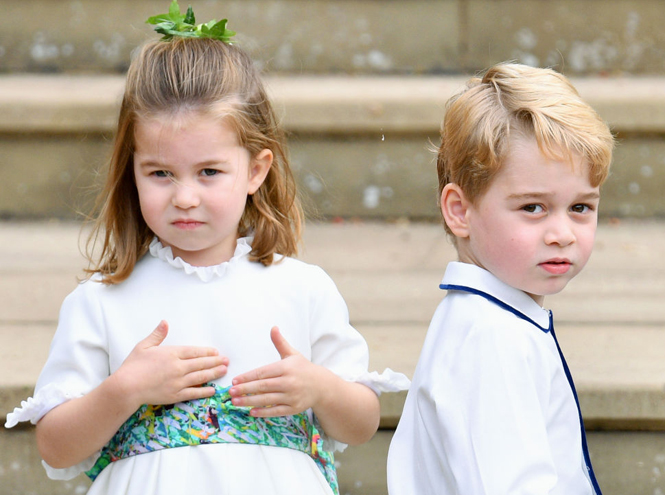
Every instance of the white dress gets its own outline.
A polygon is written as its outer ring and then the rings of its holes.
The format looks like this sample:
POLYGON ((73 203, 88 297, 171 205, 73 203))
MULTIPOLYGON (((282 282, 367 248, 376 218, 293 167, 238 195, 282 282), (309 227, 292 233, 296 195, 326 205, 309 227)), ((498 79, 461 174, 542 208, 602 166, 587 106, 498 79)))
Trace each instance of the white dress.
MULTIPOLYGON (((21 421, 36 422, 51 409, 69 399, 82 396, 97 386, 119 367, 138 342, 143 339, 164 319, 169 323, 169 333, 164 345, 213 346, 230 360, 227 374, 215 382, 222 387, 229 387, 234 376, 278 360, 279 356, 270 339, 270 329, 277 325, 288 342, 311 361, 327 368, 346 380, 363 383, 378 392, 405 389, 409 382, 404 376, 387 370, 382 374, 368 372, 368 348, 362 336, 349 324, 347 307, 331 279, 318 267, 288 258, 269 267, 248 260, 251 239, 239 239, 233 259, 220 265, 208 267, 194 267, 176 257, 155 239, 149 251, 137 264, 131 276, 120 285, 106 286, 92 279, 81 284, 64 300, 48 360, 38 380, 34 395, 8 416, 6 427, 21 421)), ((310 456, 299 451, 271 446, 223 443, 166 449, 125 458, 112 463, 101 472, 90 489, 89 494, 169 494, 196 493, 236 494, 253 493, 293 495, 300 494, 331 494, 332 490, 310 456)), ((98 457, 97 453, 81 464, 67 469, 54 469, 44 463, 49 478, 69 479, 91 468, 98 457)), ((340 451, 345 446, 331 440, 330 445, 340 451)))
POLYGON ((448 264, 443 283, 449 291, 435 312, 418 363, 399 424, 390 446, 388 458, 388 486, 390 495, 507 495, 593 495, 594 489, 588 474, 583 451, 581 426, 576 401, 550 328, 550 314, 525 293, 509 286, 478 266, 456 262, 448 264))

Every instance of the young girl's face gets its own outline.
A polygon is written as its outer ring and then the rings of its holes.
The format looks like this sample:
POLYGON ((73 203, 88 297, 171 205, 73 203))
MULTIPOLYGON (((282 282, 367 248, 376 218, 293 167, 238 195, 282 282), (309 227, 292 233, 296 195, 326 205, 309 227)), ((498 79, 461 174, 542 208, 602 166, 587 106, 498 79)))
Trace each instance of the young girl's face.
POLYGON ((265 178, 272 160, 272 153, 267 149, 252 158, 247 150, 238 144, 236 133, 223 121, 195 112, 190 112, 173 118, 167 116, 138 120, 135 131, 134 172, 142 214, 148 226, 164 245, 172 247, 173 255, 195 266, 209 266, 227 261, 233 256, 238 235, 238 225, 246 204, 247 196, 255 193, 265 178))
POLYGON ((582 270, 590 256, 595 236, 599 198, 599 187, 594 187, 589 183, 588 165, 578 156, 574 156, 573 163, 550 159, 542 154, 534 138, 516 138, 511 144, 509 156, 487 191, 467 212, 469 238, 461 244, 460 261, 471 262, 487 269, 504 282, 527 293, 542 306, 545 295, 558 293, 582 270))

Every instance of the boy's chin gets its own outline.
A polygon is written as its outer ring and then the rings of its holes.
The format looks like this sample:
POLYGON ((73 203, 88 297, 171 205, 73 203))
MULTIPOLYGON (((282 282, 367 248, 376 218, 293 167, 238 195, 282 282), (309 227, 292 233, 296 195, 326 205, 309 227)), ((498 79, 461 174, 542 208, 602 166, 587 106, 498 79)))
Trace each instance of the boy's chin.
POLYGON ((558 286, 546 289, 542 289, 532 292, 528 290, 522 290, 526 293, 533 299, 538 302, 542 305, 542 303, 545 297, 555 295, 563 291, 567 287, 568 281, 558 286))

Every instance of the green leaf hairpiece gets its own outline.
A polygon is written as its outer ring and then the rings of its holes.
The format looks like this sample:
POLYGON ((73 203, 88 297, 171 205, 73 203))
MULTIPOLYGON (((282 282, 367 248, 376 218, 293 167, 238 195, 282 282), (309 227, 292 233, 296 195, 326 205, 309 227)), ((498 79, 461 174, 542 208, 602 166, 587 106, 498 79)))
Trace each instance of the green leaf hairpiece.
POLYGON ((177 0, 172 0, 168 13, 150 17, 145 23, 155 25, 154 31, 164 35, 161 40, 169 40, 175 37, 204 38, 212 38, 231 44, 231 39, 236 33, 233 31, 226 29, 227 18, 220 21, 212 20, 206 23, 195 25, 195 17, 191 6, 189 6, 185 14, 181 14, 179 5, 177 0))

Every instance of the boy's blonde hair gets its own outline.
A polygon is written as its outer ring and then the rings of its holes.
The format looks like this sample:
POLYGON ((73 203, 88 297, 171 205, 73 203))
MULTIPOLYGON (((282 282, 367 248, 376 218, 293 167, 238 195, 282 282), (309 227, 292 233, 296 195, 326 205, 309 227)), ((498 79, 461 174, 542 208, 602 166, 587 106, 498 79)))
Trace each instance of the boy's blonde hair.
POLYGON ((145 254, 154 235, 143 220, 134 178, 133 161, 135 146, 134 136, 137 120, 157 116, 168 118, 184 111, 193 111, 223 119, 236 131, 239 144, 254 157, 265 148, 271 150, 274 157, 266 179, 255 194, 249 197, 239 227, 239 236, 254 234, 250 258, 266 265, 273 264, 274 254, 290 256, 296 253, 301 234, 302 212, 296 193, 295 182, 289 165, 284 134, 280 128, 258 73, 248 55, 241 49, 218 40, 195 38, 175 38, 169 41, 153 41, 143 46, 130 65, 115 138, 115 143, 104 187, 97 201, 97 218, 87 245, 87 254, 91 264, 88 274, 101 273, 103 283, 114 284, 123 281, 130 275, 137 261, 145 254), (94 253, 98 239, 100 244, 98 252, 94 253))
MULTIPOLYGON (((501 168, 507 155, 510 138, 519 135, 535 138, 541 151, 547 156, 568 160, 573 152, 588 162, 590 184, 595 187, 601 185, 608 176, 614 143, 614 139, 608 127, 593 109, 583 101, 567 78, 551 69, 534 68, 518 64, 502 63, 488 69, 482 77, 472 78, 464 89, 448 101, 441 133, 441 144, 438 151, 437 164, 440 197, 444 187, 449 183, 457 184, 473 205, 487 190, 492 180, 501 168)), ((447 233, 453 234, 446 224, 447 233)))

